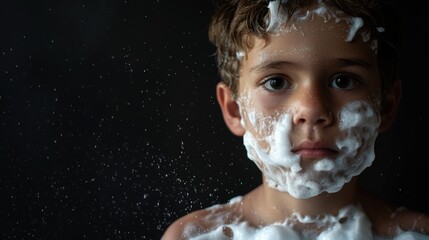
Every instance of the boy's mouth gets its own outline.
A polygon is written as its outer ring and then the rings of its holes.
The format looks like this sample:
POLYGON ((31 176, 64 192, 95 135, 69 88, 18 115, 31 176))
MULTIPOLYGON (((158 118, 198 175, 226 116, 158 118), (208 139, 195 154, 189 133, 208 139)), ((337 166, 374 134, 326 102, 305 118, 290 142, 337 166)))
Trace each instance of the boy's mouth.
POLYGON ((298 154, 302 157, 305 158, 318 158, 316 159, 331 157, 337 154, 339 152, 338 151, 335 147, 331 147, 331 146, 320 141, 316 141, 306 140, 291 149, 291 152, 298 154))

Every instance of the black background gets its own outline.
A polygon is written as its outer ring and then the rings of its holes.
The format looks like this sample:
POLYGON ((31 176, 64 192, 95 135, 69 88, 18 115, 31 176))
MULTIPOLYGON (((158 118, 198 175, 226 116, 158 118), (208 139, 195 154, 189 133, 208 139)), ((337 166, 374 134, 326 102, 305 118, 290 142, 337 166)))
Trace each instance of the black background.
MULTIPOLYGON (((215 97, 215 86, 218 80, 213 54, 215 49, 207 40, 207 30, 212 7, 211 1, 175 1, 171 0, 145 1, 64 1, 44 0, 40 1, 1 1, 0 8, 0 227, 0 239, 159 239, 167 226, 175 219, 193 210, 224 202, 235 196, 244 194, 259 184, 261 180, 260 173, 251 161, 247 160, 241 139, 234 137, 225 127, 215 97)), ((429 213, 428 199, 427 142, 427 79, 428 29, 427 0, 422 7, 418 1, 404 1, 405 24, 404 45, 401 51, 401 75, 404 82, 404 93, 397 121, 390 132, 380 136, 376 151, 379 155, 372 167, 366 170, 362 176, 362 183, 370 190, 395 203, 417 210, 429 213)))

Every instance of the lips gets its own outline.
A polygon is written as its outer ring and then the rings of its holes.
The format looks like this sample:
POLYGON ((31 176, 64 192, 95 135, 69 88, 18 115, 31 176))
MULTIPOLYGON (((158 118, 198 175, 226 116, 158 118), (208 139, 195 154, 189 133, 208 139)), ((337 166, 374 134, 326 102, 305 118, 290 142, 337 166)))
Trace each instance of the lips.
POLYGON ((305 158, 323 158, 330 157, 334 155, 338 152, 335 148, 323 143, 324 142, 318 141, 312 141, 306 140, 291 150, 293 153, 298 154, 302 157, 305 158))

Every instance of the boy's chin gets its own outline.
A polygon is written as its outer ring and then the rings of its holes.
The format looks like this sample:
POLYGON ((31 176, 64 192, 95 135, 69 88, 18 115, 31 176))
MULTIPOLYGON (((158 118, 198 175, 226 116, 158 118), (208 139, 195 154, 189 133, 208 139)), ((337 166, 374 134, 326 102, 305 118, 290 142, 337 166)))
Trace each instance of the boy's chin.
MULTIPOLYGON (((319 195, 324 192, 333 193, 341 190, 344 185, 347 181, 346 180, 350 176, 345 176, 341 174, 330 172, 317 172, 313 170, 309 171, 303 170, 298 173, 293 173, 288 176, 276 176, 267 178, 268 184, 270 187, 279 191, 288 193, 294 197, 300 199, 305 199, 313 197, 319 195), (278 180, 280 179, 284 181, 278 180)), ((280 172, 277 174, 281 174, 280 172)))

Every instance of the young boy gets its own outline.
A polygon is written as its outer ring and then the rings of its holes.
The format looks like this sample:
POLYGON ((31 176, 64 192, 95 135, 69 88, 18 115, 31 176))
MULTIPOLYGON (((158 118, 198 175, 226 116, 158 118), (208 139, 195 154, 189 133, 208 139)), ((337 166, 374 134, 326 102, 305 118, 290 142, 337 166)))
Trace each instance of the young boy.
POLYGON ((391 205, 358 188, 356 177, 375 160, 374 145, 378 134, 388 129, 395 117, 401 93, 401 84, 396 75, 396 32, 393 12, 388 9, 389 5, 376 0, 326 0, 322 1, 266 0, 230 0, 223 2, 213 16, 209 33, 210 40, 217 47, 218 65, 222 80, 217 86, 217 97, 226 124, 234 135, 242 136, 249 157, 263 173, 263 183, 248 194, 234 198, 228 203, 193 212, 175 221, 167 230, 161 239, 333 239, 429 239, 429 216, 391 205))

